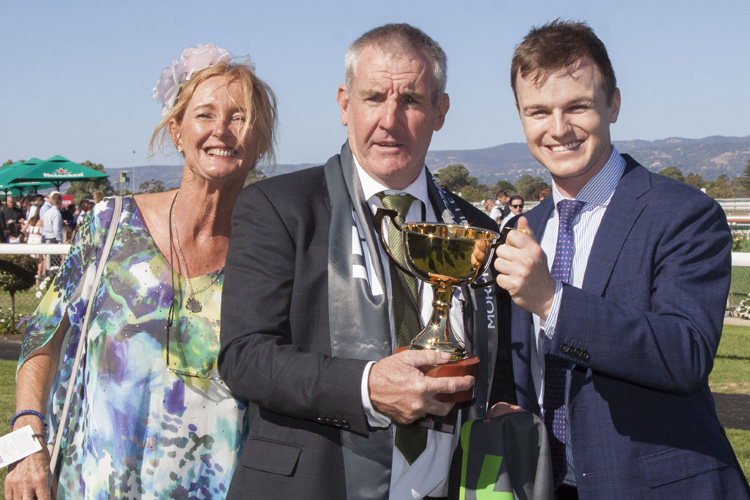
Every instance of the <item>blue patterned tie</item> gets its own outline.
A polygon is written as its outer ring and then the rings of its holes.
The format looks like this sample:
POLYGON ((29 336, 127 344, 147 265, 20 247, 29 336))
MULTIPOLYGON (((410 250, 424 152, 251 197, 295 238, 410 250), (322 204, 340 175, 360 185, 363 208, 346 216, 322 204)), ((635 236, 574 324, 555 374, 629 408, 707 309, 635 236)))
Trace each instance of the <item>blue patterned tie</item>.
MULTIPOLYGON (((561 358, 545 355, 544 395, 543 404, 544 421, 550 436, 550 443, 555 487, 561 483, 566 469, 566 412, 565 399, 567 362, 561 358)), ((581 210, 584 204, 580 201, 563 199, 557 205, 559 220, 559 227, 555 255, 551 270, 551 275, 554 279, 569 284, 573 256, 575 252, 574 236, 572 227, 574 218, 581 210)))

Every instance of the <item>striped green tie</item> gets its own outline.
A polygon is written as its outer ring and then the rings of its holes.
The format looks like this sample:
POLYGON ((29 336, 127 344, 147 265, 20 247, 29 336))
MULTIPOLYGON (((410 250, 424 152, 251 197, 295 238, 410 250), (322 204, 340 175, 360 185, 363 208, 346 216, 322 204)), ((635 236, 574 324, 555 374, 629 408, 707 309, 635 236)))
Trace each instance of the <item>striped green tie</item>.
MULTIPOLYGON (((421 323, 418 302, 417 283, 415 278, 402 272, 391 262, 389 267, 391 279, 391 300, 395 334, 398 347, 410 345, 412 341, 421 329, 421 323)), ((425 449, 427 440, 427 429, 414 423, 406 425, 398 425, 396 432, 395 445, 403 455, 409 464, 413 463, 425 449)), ((399 214, 396 218, 396 222, 400 225, 404 224, 406 215, 416 198, 408 194, 394 195, 386 195, 381 192, 380 197, 385 208, 397 210, 399 214)), ((406 268, 405 264, 402 234, 390 223, 388 229, 389 239, 389 247, 393 256, 406 268)))

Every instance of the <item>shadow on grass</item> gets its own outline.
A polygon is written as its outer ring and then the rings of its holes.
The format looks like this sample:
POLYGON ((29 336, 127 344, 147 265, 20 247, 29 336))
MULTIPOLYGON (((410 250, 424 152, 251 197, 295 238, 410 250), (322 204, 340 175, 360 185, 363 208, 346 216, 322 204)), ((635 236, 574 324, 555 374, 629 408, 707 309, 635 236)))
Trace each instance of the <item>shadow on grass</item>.
POLYGON ((748 431, 750 428, 750 395, 742 394, 735 394, 713 393, 714 401, 715 399, 717 413, 722 426, 729 428, 748 431))
POLYGON ((731 360, 750 361, 750 357, 746 356, 728 355, 724 355, 718 354, 714 357, 724 359, 731 360))

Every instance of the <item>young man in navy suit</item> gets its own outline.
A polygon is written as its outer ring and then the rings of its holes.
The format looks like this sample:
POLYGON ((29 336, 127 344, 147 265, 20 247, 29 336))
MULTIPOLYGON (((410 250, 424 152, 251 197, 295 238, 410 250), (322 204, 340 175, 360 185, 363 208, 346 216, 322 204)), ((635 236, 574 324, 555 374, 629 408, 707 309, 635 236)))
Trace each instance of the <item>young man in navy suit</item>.
POLYGON ((531 153, 551 172, 554 193, 521 218, 496 255, 497 283, 512 296, 512 360, 518 403, 522 408, 543 415, 550 434, 557 498, 609 499, 748 498, 748 486, 717 417, 708 382, 721 333, 723 313, 729 286, 731 239, 724 213, 716 202, 691 186, 651 173, 627 155, 621 155, 611 144, 610 129, 620 112, 621 97, 605 47, 587 24, 556 21, 531 30, 515 51, 510 72, 517 108, 531 153))

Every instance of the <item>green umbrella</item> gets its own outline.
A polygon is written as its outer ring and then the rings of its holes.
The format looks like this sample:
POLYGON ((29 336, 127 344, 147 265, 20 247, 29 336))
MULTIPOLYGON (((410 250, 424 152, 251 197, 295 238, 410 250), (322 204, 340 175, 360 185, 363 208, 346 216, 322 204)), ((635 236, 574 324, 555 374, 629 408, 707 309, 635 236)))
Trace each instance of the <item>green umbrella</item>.
MULTIPOLYGON (((48 160, 28 167, 18 167, 24 170, 19 170, 17 175, 9 175, 7 180, 9 184, 18 185, 24 183, 52 183, 59 190, 61 185, 66 182, 99 179, 108 177, 108 174, 96 170, 71 161, 61 156, 54 156, 48 160)), ((26 166, 30 163, 26 161, 26 166)))
POLYGON ((44 162, 45 161, 37 158, 33 158, 27 161, 20 161, 1 167, 0 168, 0 184, 7 184, 12 176, 16 176, 30 168, 44 162))
POLYGON ((35 192, 39 189, 46 189, 55 186, 52 183, 35 181, 29 182, 22 182, 16 183, 11 180, 15 178, 38 165, 44 163, 44 160, 33 158, 25 162, 16 162, 0 168, 0 190, 7 192, 10 190, 16 190, 20 196, 25 192, 35 192))

